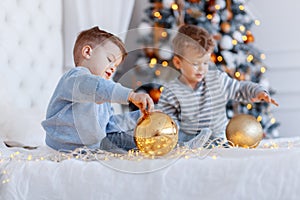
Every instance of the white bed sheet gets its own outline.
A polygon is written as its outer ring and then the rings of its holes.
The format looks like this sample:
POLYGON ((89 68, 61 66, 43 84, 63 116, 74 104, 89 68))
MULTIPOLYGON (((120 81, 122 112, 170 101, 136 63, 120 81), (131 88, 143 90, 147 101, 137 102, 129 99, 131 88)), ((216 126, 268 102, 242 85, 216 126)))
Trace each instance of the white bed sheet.
POLYGON ((63 159, 61 154, 42 146, 35 150, 26 150, 19 148, 8 148, 2 145, 1 149, 0 164, 1 176, 0 199, 11 200, 18 199, 73 199, 183 199, 277 199, 282 200, 300 199, 300 138, 284 138, 279 140, 264 140, 259 147, 255 149, 232 148, 228 149, 218 148, 208 151, 202 150, 201 154, 188 151, 178 158, 143 159, 139 161, 135 159, 131 160, 118 158, 111 158, 99 161, 86 161, 82 158, 63 159), (47 159, 56 157, 60 162, 47 159))

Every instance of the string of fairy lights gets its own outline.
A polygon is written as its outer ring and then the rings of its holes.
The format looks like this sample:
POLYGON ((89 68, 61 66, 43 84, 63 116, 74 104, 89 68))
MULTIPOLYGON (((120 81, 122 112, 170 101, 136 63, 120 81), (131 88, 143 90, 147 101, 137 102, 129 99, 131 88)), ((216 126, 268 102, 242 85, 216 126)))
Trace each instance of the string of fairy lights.
MULTIPOLYGON (((109 152, 101 150, 92 150, 85 148, 79 148, 73 151, 67 152, 59 152, 44 154, 36 154, 36 149, 32 154, 31 151, 22 152, 18 150, 12 151, 0 152, 0 180, 2 184, 8 184, 10 181, 11 173, 10 168, 8 165, 9 163, 18 162, 52 162, 59 163, 68 160, 76 160, 84 162, 95 162, 95 161, 104 163, 108 161, 119 160, 125 160, 135 162, 140 162, 144 160, 164 159, 165 160, 188 159, 212 159, 214 160, 223 158, 218 153, 224 149, 225 149, 222 143, 218 145, 214 146, 209 146, 212 148, 201 147, 192 149, 185 146, 178 146, 171 151, 167 154, 163 156, 155 156, 143 153, 135 149, 131 150, 124 154, 116 153, 109 152)), ((300 137, 292 140, 287 140, 283 141, 271 140, 265 141, 259 145, 256 149, 261 150, 261 149, 270 150, 284 149, 288 150, 298 148, 300 148, 300 137)), ((248 149, 237 147, 227 146, 226 149, 230 148, 237 151, 240 149, 248 149)), ((210 141, 211 144, 214 141, 210 141)))

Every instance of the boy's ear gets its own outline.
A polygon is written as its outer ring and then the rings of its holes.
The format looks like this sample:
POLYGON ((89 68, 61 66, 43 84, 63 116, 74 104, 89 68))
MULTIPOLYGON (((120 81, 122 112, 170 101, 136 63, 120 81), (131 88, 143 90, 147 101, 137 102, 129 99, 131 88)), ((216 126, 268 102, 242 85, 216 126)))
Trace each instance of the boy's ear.
POLYGON ((92 48, 88 45, 87 45, 83 47, 82 50, 82 55, 85 59, 89 59, 91 56, 92 52, 92 48))
POLYGON ((177 56, 176 55, 173 57, 173 61, 172 59, 174 66, 177 68, 175 69, 180 69, 181 59, 177 56))

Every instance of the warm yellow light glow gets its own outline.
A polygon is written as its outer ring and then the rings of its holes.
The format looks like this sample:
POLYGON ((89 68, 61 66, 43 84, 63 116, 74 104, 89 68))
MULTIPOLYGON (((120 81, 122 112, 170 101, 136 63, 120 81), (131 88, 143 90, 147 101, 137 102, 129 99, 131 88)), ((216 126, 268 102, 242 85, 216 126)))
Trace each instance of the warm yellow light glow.
POLYGON ((161 87, 159 89, 161 93, 164 89, 164 87, 161 87))
POLYGON ((273 119, 272 117, 271 122, 273 125, 276 121, 276 119, 274 118, 273 119))
POLYGON ((213 17, 211 14, 208 14, 207 17, 207 19, 211 20, 213 17))
POLYGON ((237 40, 232 40, 232 44, 235 45, 237 45, 238 41, 237 43, 237 40))
POLYGON ((261 22, 258 20, 256 20, 254 21, 255 25, 259 26, 261 22))
POLYGON ((160 12, 156 11, 155 13, 154 11, 154 16, 158 18, 162 17, 161 16, 160 12))
POLYGON ((254 59, 253 55, 249 54, 251 55, 248 55, 247 60, 249 62, 250 62, 254 59))
POLYGON ((265 67, 261 67, 260 71, 262 72, 260 73, 265 73, 266 72, 266 68, 265 67))
POLYGON ((246 27, 242 25, 239 27, 240 31, 244 32, 246 28, 244 28, 246 27))
POLYGON ((155 64, 153 64, 149 63, 149 67, 152 68, 156 67, 155 66, 155 64))
POLYGON ((261 59, 266 59, 266 55, 262 53, 260 56, 261 59))
POLYGON ((220 63, 223 59, 222 56, 218 56, 217 59, 220 63))
POLYGON ((252 109, 252 104, 247 104, 247 106, 246 106, 248 110, 252 109))
POLYGON ((235 72, 235 77, 238 77, 236 78, 240 77, 241 73, 240 75, 240 72, 235 72))
POLYGON ((247 40, 247 36, 243 35, 242 38, 243 41, 246 41, 247 40))
POLYGON ((239 8, 240 10, 244 10, 246 8, 242 5, 240 5, 239 8))
POLYGON ((174 10, 178 10, 178 5, 175 3, 174 2, 171 6, 172 9, 174 10))
POLYGON ((151 65, 157 64, 157 59, 155 58, 151 58, 150 63, 151 64, 153 64, 151 65))
POLYGON ((262 121, 262 116, 258 116, 257 119, 258 122, 262 121))
POLYGON ((156 70, 155 73, 156 76, 160 76, 161 73, 160 70, 156 70))
POLYGON ((168 66, 168 62, 167 61, 163 61, 162 64, 163 67, 167 67, 168 66))
POLYGON ((28 155, 27 159, 28 161, 32 160, 32 155, 28 155))
POLYGON ((162 37, 167 37, 168 33, 165 31, 164 30, 161 34, 162 37))
POLYGON ((216 10, 219 10, 220 9, 220 5, 216 4, 215 7, 216 10))

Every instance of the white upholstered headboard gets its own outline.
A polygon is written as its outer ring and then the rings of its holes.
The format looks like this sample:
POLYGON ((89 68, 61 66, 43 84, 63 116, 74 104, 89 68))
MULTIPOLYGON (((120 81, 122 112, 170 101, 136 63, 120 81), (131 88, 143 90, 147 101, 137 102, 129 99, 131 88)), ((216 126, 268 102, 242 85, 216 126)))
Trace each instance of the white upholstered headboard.
POLYGON ((0 0, 0 7, 0 77, 0 137, 3 139, 15 140, 30 144, 43 142, 44 132, 39 123, 44 119, 47 105, 56 84, 62 72, 63 64, 62 17, 62 0, 0 0))

